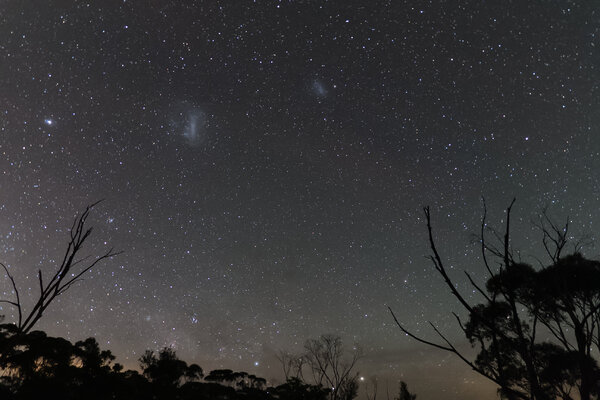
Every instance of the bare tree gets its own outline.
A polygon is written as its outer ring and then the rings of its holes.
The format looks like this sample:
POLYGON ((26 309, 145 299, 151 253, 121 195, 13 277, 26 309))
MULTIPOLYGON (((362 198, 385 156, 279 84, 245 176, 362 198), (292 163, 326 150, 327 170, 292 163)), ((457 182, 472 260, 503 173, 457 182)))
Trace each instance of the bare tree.
POLYGON ((276 357, 281 363, 284 374, 286 380, 293 378, 297 378, 303 381, 303 373, 302 371, 305 364, 305 359, 304 355, 300 354, 293 354, 288 352, 284 350, 280 350, 276 355, 276 357))
POLYGON ((284 375, 286 381, 290 378, 292 377, 291 374, 293 355, 284 350, 279 350, 277 354, 275 355, 279 362, 281 363, 284 375))
POLYGON ((71 228, 69 241, 61 263, 50 279, 45 280, 41 269, 38 270, 39 296, 32 309, 27 313, 23 308, 18 288, 13 277, 5 264, 0 263, 11 283, 15 296, 15 300, 0 300, 1 303, 6 303, 15 307, 18 313, 17 328, 17 333, 27 333, 32 329, 42 316, 44 312, 55 299, 69 289, 72 285, 81 280, 83 276, 99 263, 104 260, 119 254, 111 248, 103 254, 94 258, 87 256, 79 257, 86 241, 92 233, 92 228, 86 227, 86 222, 93 207, 97 205, 100 201, 88 206, 75 220, 71 228))
POLYGON ((306 358, 306 362, 312 374, 315 384, 331 388, 331 400, 336 400, 347 398, 350 390, 355 390, 357 377, 351 374, 357 362, 361 355, 361 351, 356 345, 348 358, 346 357, 345 350, 340 337, 336 335, 326 334, 317 339, 310 339, 305 344, 306 358))
POLYGON ((330 400, 350 400, 358 395, 358 375, 352 372, 362 354, 361 350, 356 344, 351 351, 347 351, 339 336, 327 334, 315 339, 306 340, 303 354, 292 354, 281 350, 276 356, 281 363, 285 377, 287 381, 297 380, 306 382, 307 380, 314 385, 325 388, 328 392, 330 400))
MULTIPOLYGON (((378 386, 378 381, 376 376, 372 376, 366 383, 365 381, 365 392, 367 399, 368 400, 377 400, 378 386), (368 385, 370 381, 371 385, 368 385)), ((363 380, 363 378, 360 379, 363 380)))

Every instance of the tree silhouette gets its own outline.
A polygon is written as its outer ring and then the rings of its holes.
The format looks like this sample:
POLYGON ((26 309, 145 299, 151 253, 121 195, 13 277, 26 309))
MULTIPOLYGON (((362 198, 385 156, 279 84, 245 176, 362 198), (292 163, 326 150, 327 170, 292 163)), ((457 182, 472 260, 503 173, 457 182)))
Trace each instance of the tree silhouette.
POLYGON ((124 387, 121 371, 122 367, 118 364, 111 365, 114 358, 110 351, 101 351, 95 339, 91 338, 78 342, 74 345, 66 339, 48 336, 42 331, 33 331, 21 334, 13 324, 0 325, 0 368, 3 373, 1 379, 5 387, 18 399, 54 398, 71 399, 95 399, 118 398, 124 387))
POLYGON ((93 207, 100 203, 97 202, 86 207, 83 213, 76 218, 70 230, 70 238, 61 263, 50 279, 44 278, 41 268, 38 270, 39 296, 33 307, 28 313, 23 309, 18 288, 14 279, 8 268, 5 264, 0 263, 11 283, 15 296, 14 300, 2 299, 0 302, 9 304, 17 308, 18 318, 16 325, 19 333, 28 333, 34 327, 50 304, 59 296, 69 289, 72 285, 80 280, 82 276, 102 261, 121 253, 115 252, 111 248, 102 255, 90 260, 89 256, 81 257, 81 252, 85 243, 92 232, 92 228, 86 228, 86 222, 93 207))
POLYGON ((101 351, 97 342, 94 338, 89 338, 85 340, 76 342, 74 346, 74 355, 77 361, 75 362, 84 370, 89 371, 91 375, 98 375, 104 372, 111 370, 111 363, 115 358, 109 350, 101 351))
POLYGON ((228 383, 235 382, 236 378, 233 371, 229 369, 219 369, 210 371, 208 375, 204 378, 206 381, 224 383, 228 383))
POLYGON ((337 391, 334 389, 331 394, 335 393, 338 399, 343 400, 352 400, 358 396, 359 383, 358 382, 358 375, 350 376, 341 382, 337 391))
POLYGON ((33 331, 28 334, 19 334, 13 331, 12 335, 5 338, 0 356, 0 366, 5 372, 5 377, 9 378, 10 385, 19 387, 41 385, 43 381, 56 377, 61 378, 69 374, 73 352, 72 344, 63 338, 48 337, 43 331, 33 331))
POLYGON ((503 236, 487 227, 485 201, 480 237, 483 264, 489 276, 485 288, 479 287, 467 272, 469 282, 485 301, 474 306, 468 303, 449 276, 434 241, 429 207, 424 209, 432 254, 430 258, 435 268, 451 292, 468 313, 468 319, 464 324, 456 313, 454 315, 465 336, 478 351, 477 359, 471 360, 463 354, 431 323, 432 328, 441 339, 440 343, 424 339, 413 334, 400 323, 390 308, 393 318, 404 333, 420 342, 455 354, 475 371, 498 384, 500 396, 507 399, 540 400, 561 398, 571 399, 571 390, 576 387, 582 400, 589 400, 598 393, 599 371, 591 352, 593 346, 598 347, 600 296, 600 263, 586 259, 578 253, 562 257, 568 241, 568 223, 561 228, 544 213, 540 223, 544 248, 550 259, 550 265, 537 270, 514 257, 510 241, 510 215, 514 200, 506 211, 506 226, 503 236), (540 341, 539 332, 543 327, 554 336, 554 343, 540 341), (500 246, 495 247, 486 241, 485 233, 490 231, 500 240, 500 246), (499 268, 493 271, 488 260, 489 254, 499 260, 499 268))
POLYGON ((406 382, 402 381, 401 380, 400 385, 399 395, 397 399, 398 400, 416 400, 416 396, 415 394, 411 394, 408 390, 406 382))
POLYGON ((152 384, 158 397, 163 398, 172 398, 174 392, 182 385, 184 381, 193 381, 202 378, 202 370, 198 365, 194 364, 188 366, 186 362, 179 359, 173 349, 165 347, 156 354, 152 351, 148 350, 140 357, 140 365, 144 375, 152 384))
POLYGON ((310 339, 305 342, 303 353, 295 355, 281 350, 277 356, 282 365, 283 371, 288 382, 292 379, 303 382, 310 382, 316 386, 325 388, 330 391, 330 400, 352 399, 358 395, 358 377, 353 370, 362 354, 361 350, 356 344, 351 351, 347 351, 338 335, 326 334, 316 339, 310 339), (308 376, 308 381, 303 377, 308 376))
POLYGON ((292 378, 296 378, 303 381, 303 369, 306 363, 306 360, 303 354, 299 355, 293 354, 283 350, 280 350, 276 355, 277 358, 281 363, 286 381, 292 378))
MULTIPOLYGON (((367 398, 367 400, 377 400, 378 388, 378 380, 376 376, 374 376, 365 382, 365 394, 367 398), (371 383, 371 386, 369 386, 369 383, 371 383)), ((361 380, 365 380, 362 377, 361 380)))
POLYGON ((600 262, 585 259, 581 254, 576 253, 559 259, 552 265, 544 269, 537 274, 536 287, 528 307, 552 333, 557 341, 562 345, 565 352, 572 353, 577 364, 580 379, 577 384, 581 399, 588 399, 593 395, 598 393, 598 383, 600 376, 596 362, 592 357, 592 347, 598 349, 600 305, 600 262), (573 331, 574 343, 567 336, 566 331, 573 331))
POLYGON ((296 399, 317 400, 326 400, 332 392, 319 386, 308 385, 300 381, 290 381, 276 388, 267 388, 265 379, 252 374, 223 369, 211 371, 206 381, 202 381, 202 369, 196 364, 189 365, 178 357, 173 349, 165 348, 157 352, 146 351, 140 359, 141 373, 131 370, 123 371, 123 366, 114 362, 115 358, 110 351, 101 349, 96 340, 91 338, 73 344, 66 339, 48 336, 42 331, 19 332, 15 324, 0 324, 0 398, 12 400, 30 400, 42 398, 69 400, 89 399, 94 400, 112 399, 117 400, 155 399, 204 400, 222 399, 227 400, 292 400, 296 399))
POLYGON ((280 385, 273 389, 273 393, 280 399, 291 400, 327 400, 330 392, 321 386, 307 384, 295 376, 286 381, 284 384, 280 385))

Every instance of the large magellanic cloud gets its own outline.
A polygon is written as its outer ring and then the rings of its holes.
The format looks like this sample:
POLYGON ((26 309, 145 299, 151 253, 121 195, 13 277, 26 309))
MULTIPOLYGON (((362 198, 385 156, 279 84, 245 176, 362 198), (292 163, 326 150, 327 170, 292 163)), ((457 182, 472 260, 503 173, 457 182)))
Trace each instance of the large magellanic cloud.
POLYGON ((207 138, 208 119, 206 113, 199 107, 187 102, 181 102, 174 106, 169 118, 169 133, 173 134, 181 138, 190 146, 198 146, 205 142, 207 138))

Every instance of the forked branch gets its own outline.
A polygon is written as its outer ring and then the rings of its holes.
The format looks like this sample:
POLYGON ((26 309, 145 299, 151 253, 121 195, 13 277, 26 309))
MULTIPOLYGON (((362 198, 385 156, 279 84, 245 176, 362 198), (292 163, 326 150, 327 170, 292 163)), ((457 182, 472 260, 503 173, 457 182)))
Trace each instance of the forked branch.
POLYGON ((61 263, 50 279, 44 282, 42 271, 38 269, 39 296, 33 307, 25 316, 20 298, 18 289, 14 279, 5 265, 1 264, 11 282, 16 299, 15 301, 5 300, 0 301, 14 306, 18 312, 17 329, 19 333, 27 333, 32 329, 42 316, 44 312, 55 299, 66 291, 84 275, 100 262, 121 253, 110 249, 87 264, 83 264, 89 257, 78 258, 78 256, 92 232, 92 228, 86 228, 86 222, 93 207, 97 205, 100 201, 86 207, 83 213, 76 218, 70 230, 70 238, 61 263))

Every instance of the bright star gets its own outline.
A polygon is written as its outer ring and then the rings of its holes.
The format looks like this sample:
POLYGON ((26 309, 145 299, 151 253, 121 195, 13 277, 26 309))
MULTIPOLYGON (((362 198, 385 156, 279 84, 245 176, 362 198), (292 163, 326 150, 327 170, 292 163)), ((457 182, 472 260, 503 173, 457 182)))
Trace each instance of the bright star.
POLYGON ((45 118, 44 123, 49 126, 53 125, 54 121, 51 119, 46 119, 45 118))

